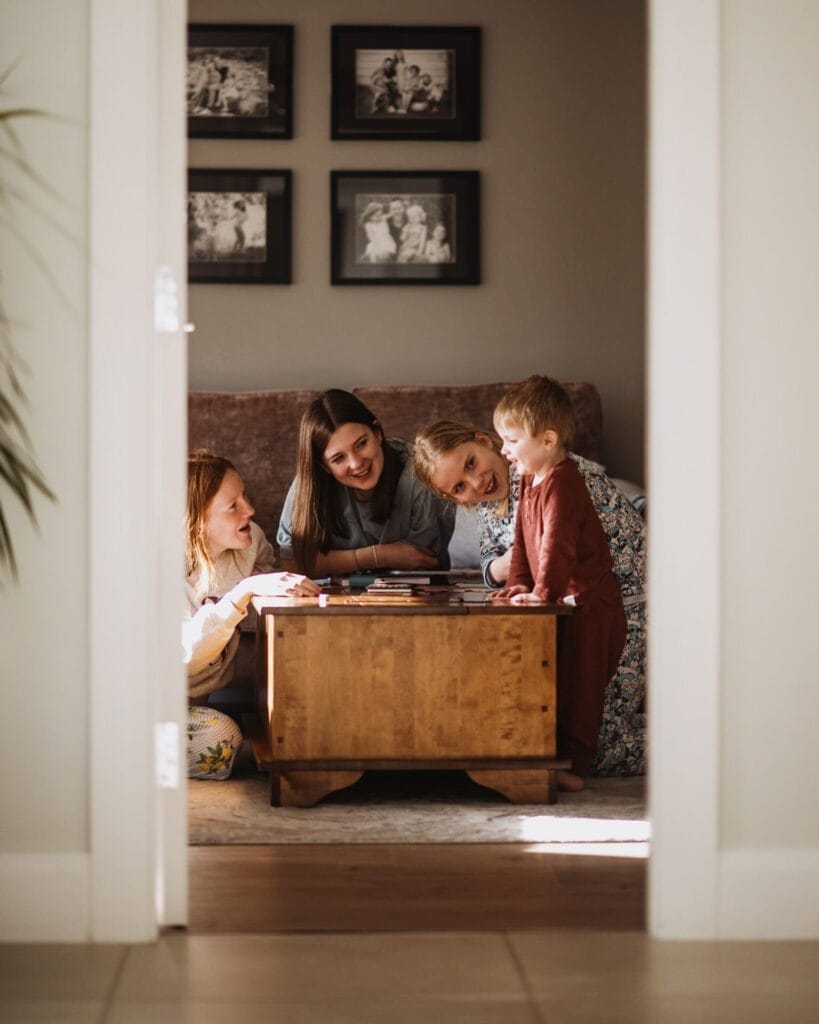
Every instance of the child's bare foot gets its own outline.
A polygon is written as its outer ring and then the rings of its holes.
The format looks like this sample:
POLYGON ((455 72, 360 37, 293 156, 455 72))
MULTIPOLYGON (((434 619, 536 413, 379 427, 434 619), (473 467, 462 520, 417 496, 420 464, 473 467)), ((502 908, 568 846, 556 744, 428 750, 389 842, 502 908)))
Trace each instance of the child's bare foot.
POLYGON ((584 787, 584 778, 567 771, 557 771, 557 782, 559 790, 566 792, 580 792, 584 787))

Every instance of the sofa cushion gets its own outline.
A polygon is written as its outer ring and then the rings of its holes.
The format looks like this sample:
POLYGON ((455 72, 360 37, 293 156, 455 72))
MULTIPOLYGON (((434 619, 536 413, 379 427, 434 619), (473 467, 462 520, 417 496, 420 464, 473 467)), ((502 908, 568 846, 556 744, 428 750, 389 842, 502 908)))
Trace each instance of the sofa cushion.
POLYGON ((255 520, 274 546, 281 508, 289 485, 295 474, 297 442, 300 418, 308 404, 322 392, 314 390, 271 390, 248 392, 190 392, 189 397, 189 422, 188 439, 189 449, 207 448, 216 454, 227 458, 234 464, 245 486, 249 498, 256 510, 255 520))
MULTIPOLYGON (((491 429, 493 411, 503 394, 512 387, 512 383, 491 383, 489 384, 442 386, 408 385, 369 386, 354 388, 353 392, 378 418, 386 434, 413 440, 419 429, 426 424, 441 419, 460 421, 485 429, 491 429)), ((602 407, 599 393, 593 384, 564 380, 563 385, 572 400, 576 423, 576 432, 573 450, 583 456, 599 462, 601 458, 602 407)))

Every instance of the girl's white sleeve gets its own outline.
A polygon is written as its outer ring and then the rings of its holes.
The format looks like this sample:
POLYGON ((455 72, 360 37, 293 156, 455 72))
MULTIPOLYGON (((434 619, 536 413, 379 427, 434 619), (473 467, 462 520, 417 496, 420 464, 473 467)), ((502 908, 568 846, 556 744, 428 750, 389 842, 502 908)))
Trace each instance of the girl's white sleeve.
POLYGON ((241 620, 246 616, 247 612, 240 610, 228 597, 224 597, 217 602, 202 605, 193 616, 183 619, 182 628, 182 638, 184 658, 189 676, 195 676, 209 665, 217 663, 241 620))

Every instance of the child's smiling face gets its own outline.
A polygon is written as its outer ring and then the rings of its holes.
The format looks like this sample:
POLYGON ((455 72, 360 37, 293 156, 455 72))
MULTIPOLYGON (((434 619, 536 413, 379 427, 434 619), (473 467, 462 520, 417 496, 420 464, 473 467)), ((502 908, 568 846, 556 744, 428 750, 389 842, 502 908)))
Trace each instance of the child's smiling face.
POLYGON ((551 466, 550 456, 549 435, 553 435, 554 431, 546 431, 541 434, 530 435, 522 425, 495 417, 494 428, 502 442, 501 452, 511 464, 516 465, 521 473, 538 476, 551 466))
POLYGON ((509 471, 505 461, 495 448, 487 435, 477 434, 474 440, 463 443, 436 458, 434 469, 430 475, 432 485, 448 498, 460 505, 471 506, 483 502, 504 500, 509 494, 509 471))

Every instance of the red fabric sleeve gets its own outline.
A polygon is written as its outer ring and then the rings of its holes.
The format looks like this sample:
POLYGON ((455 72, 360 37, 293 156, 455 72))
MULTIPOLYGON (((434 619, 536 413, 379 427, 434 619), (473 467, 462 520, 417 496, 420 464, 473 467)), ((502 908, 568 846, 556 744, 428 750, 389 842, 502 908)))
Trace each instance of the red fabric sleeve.
POLYGON ((537 570, 535 575, 534 592, 540 597, 553 603, 566 594, 572 574, 578 560, 578 548, 580 513, 572 488, 558 473, 553 473, 541 497, 539 510, 542 516, 542 535, 540 540, 537 570))

